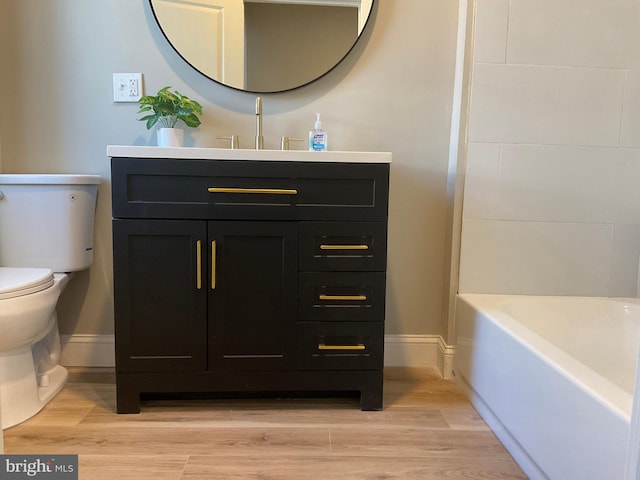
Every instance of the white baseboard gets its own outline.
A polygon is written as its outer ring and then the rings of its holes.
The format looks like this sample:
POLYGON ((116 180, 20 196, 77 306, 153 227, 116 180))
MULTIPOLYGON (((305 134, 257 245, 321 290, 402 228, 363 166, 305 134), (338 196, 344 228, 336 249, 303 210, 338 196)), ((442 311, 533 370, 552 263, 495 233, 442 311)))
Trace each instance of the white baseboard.
POLYGON ((62 351, 60 363, 64 366, 103 367, 115 367, 115 343, 113 335, 104 335, 77 334, 73 335, 60 335, 62 351))
POLYGON ((384 362, 385 366, 426 367, 437 367, 444 378, 450 379, 453 366, 453 359, 455 352, 455 347, 447 345, 444 340, 440 335, 385 335, 385 358, 384 362))
MULTIPOLYGON (((444 378, 451 378, 451 374, 455 347, 446 345, 441 335, 385 335, 385 366, 426 367, 437 367, 444 378)), ((62 354, 60 363, 65 366, 103 367, 115 367, 115 360, 114 335, 107 335, 74 334, 76 335, 61 335, 62 354)))

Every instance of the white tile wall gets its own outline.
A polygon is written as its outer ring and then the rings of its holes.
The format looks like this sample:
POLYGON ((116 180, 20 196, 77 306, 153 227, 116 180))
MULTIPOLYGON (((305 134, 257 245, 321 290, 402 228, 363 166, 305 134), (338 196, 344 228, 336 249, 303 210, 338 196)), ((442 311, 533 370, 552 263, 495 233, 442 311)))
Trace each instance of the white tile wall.
POLYGON ((464 201, 460 279, 460 292, 632 296, 636 294, 640 240, 640 0, 477 0, 476 35, 464 201))
POLYGON ((469 141, 474 142, 489 142, 608 146, 617 146, 619 137, 625 75, 624 70, 513 65, 477 64, 474 69, 471 99, 469 141))
POLYGON ((608 296, 632 297, 636 297, 638 274, 638 267, 640 259, 640 225, 634 225, 616 224, 614 228, 611 261, 609 277, 610 281, 608 296))
POLYGON ((470 144, 465 192, 465 217, 510 220, 640 224, 640 201, 634 201, 639 196, 640 178, 640 150, 604 147, 598 148, 593 147, 499 144, 470 144))
POLYGON ((507 63, 519 64, 601 67, 608 68, 627 68, 629 39, 633 32, 633 24, 635 17, 636 0, 511 0, 509 11, 507 63))
POLYGON ((620 145, 624 147, 629 147, 640 148, 640 72, 638 69, 628 70, 626 76, 625 93, 623 103, 623 109, 621 125, 620 145))
POLYGON ((505 63, 507 39, 509 7, 509 0, 477 0, 478 5, 475 24, 475 29, 474 60, 477 63, 505 63))
POLYGON ((496 218, 498 207, 498 192, 500 161, 500 145, 485 143, 470 143, 468 146, 466 175, 465 179, 463 213, 463 218, 481 218, 492 219, 496 218))
POLYGON ((612 225, 569 223, 503 221, 468 219, 463 221, 464 234, 462 239, 460 285, 460 292, 550 295, 602 295, 608 288, 609 261, 613 231, 612 225))

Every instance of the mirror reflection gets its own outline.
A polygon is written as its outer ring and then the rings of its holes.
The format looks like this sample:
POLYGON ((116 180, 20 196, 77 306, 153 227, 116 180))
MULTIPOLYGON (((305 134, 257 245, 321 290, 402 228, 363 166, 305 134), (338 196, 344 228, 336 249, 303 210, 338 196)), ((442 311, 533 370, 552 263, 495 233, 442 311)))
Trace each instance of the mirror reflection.
POLYGON ((193 67, 211 79, 233 88, 258 93, 278 92, 293 89, 306 84, 324 75, 342 60, 356 43, 368 20, 374 0, 150 0, 152 11, 164 35, 179 55, 193 67))

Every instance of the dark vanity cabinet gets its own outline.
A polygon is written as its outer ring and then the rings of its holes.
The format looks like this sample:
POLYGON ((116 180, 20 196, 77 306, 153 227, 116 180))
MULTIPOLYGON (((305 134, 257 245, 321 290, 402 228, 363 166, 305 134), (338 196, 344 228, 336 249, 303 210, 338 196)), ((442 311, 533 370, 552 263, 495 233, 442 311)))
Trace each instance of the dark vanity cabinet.
POLYGON ((232 395, 248 393, 360 392, 362 410, 381 410, 385 305, 387 215, 389 163, 140 158, 112 157, 112 186, 117 408, 119 413, 139 413, 141 394, 218 392, 232 395))

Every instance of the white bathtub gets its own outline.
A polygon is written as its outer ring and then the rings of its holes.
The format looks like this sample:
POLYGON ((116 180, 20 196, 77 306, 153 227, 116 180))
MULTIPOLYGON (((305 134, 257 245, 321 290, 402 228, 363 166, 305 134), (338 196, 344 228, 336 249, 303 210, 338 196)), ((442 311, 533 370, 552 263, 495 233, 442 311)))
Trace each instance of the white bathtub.
POLYGON ((545 297, 462 294, 458 296, 456 308, 457 347, 454 371, 456 381, 528 476, 533 479, 584 480, 623 479, 633 397, 640 326, 640 304, 639 300, 583 297, 545 297))

